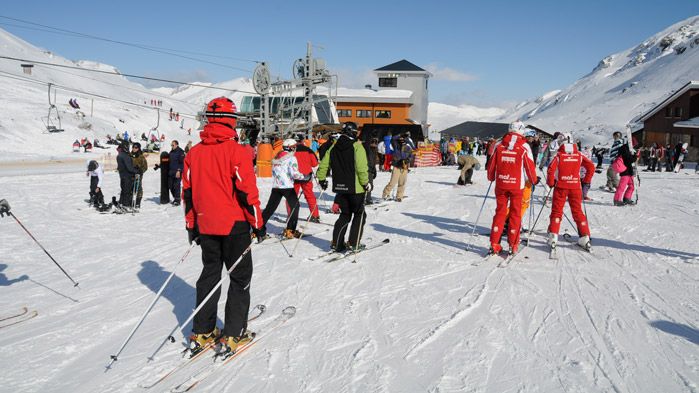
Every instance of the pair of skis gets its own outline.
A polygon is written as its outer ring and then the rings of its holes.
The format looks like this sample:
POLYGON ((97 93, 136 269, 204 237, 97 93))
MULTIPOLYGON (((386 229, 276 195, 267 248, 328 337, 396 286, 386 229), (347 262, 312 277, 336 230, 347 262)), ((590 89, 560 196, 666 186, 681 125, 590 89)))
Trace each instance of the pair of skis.
POLYGON ((390 243, 390 239, 386 238, 380 242, 370 245, 366 247, 355 250, 351 249, 346 251, 341 252, 337 252, 333 250, 329 251, 313 257, 307 258, 306 261, 324 260, 324 262, 329 263, 335 262, 351 256, 375 249, 390 243))
MULTIPOLYGON (((170 391, 173 392, 186 392, 191 390, 208 377, 215 374, 218 369, 231 362, 238 357, 273 331, 278 328, 294 316, 296 312, 296 308, 292 306, 288 306, 282 310, 280 315, 278 316, 268 325, 269 327, 254 334, 254 339, 246 344, 240 346, 231 354, 225 358, 215 355, 213 357, 203 356, 211 353, 212 345, 206 346, 199 351, 188 358, 184 359, 166 372, 153 382, 143 382, 138 384, 139 388, 150 389, 160 384, 180 371, 196 363, 204 363, 192 372, 182 382, 174 386, 170 391), (203 359, 210 359, 207 363, 203 359)), ((247 321, 252 321, 258 318, 265 312, 266 308, 264 305, 259 305, 254 308, 259 312, 254 316, 247 321)), ((186 356, 191 350, 185 349, 182 356, 186 356)))
POLYGON ((5 316, 0 318, 0 329, 18 324, 29 320, 34 318, 38 315, 38 311, 34 310, 30 311, 27 307, 23 307, 21 310, 13 314, 5 316))

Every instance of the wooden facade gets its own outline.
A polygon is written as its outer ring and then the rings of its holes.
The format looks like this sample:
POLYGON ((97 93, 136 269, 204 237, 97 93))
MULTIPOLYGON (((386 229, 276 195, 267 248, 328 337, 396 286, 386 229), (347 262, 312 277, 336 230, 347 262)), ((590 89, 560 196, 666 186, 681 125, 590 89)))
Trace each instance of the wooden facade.
POLYGON ((687 161, 696 161, 699 157, 699 128, 686 126, 682 126, 682 124, 699 117, 699 85, 695 82, 690 82, 667 99, 642 116, 639 120, 643 122, 642 141, 645 146, 649 146, 655 143, 674 146, 678 143, 689 143, 687 161))
POLYGON ((358 127, 361 130, 365 124, 400 125, 412 125, 413 123, 409 121, 410 104, 398 103, 378 103, 356 102, 337 102, 336 105, 340 122, 354 122, 358 127))

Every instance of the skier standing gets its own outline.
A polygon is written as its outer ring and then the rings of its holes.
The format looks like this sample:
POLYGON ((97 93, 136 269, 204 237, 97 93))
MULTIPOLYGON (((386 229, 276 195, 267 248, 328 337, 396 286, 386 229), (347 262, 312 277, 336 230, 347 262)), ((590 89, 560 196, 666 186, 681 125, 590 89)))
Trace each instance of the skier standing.
POLYGON ((135 209, 140 209, 141 202, 143 194, 143 189, 142 185, 143 181, 143 175, 146 170, 147 172, 148 165, 145 157, 141 149, 141 144, 137 142, 132 145, 132 150, 131 157, 132 155, 133 164, 138 173, 135 176, 135 180, 137 188, 136 192, 137 192, 135 204, 135 209))
MULTIPOLYGON (((609 153, 610 163, 614 162, 617 157, 619 153, 619 150, 623 144, 621 132, 617 131, 613 133, 613 138, 614 140, 610 148, 609 153)), ((611 164, 607 171, 607 182, 604 188, 607 191, 611 192, 615 192, 619 184, 619 174, 615 172, 611 164)))
POLYGON ((123 208, 131 206, 133 187, 133 179, 137 172, 133 165, 133 161, 128 152, 128 143, 124 141, 119 146, 117 149, 118 153, 117 158, 117 168, 120 178, 120 197, 117 208, 123 212, 123 208))
MULTIPOLYGON (((196 302, 198 306, 220 280, 222 267, 230 268, 250 246, 251 241, 250 230, 260 239, 264 238, 265 233, 254 170, 248 154, 237 142, 235 104, 227 97, 219 97, 208 103, 205 115, 208 122, 200 133, 201 143, 193 146, 183 163, 183 191, 186 225, 190 245, 193 241, 201 245, 203 268, 196 285, 196 302)), ((190 338, 190 348, 195 353, 219 340, 214 350, 225 355, 234 352, 237 346, 253 340, 247 326, 250 301, 249 289, 253 270, 251 253, 249 251, 231 273, 225 308, 225 324, 220 338, 220 331, 216 326, 218 300, 220 296, 220 288, 193 319, 193 332, 190 338)))
POLYGON ((614 206, 634 205, 635 203, 631 198, 635 189, 634 182, 635 170, 633 165, 636 161, 637 158, 635 152, 630 148, 628 143, 622 143, 621 147, 618 150, 618 155, 622 157, 623 162, 627 169, 619 174, 620 178, 619 183, 614 196, 614 206))
MULTIPOLYGON (((271 193, 262 215, 265 225, 277 209, 283 197, 291 209, 285 230, 281 236, 286 239, 296 237, 300 237, 301 233, 296 230, 298 219, 298 214, 300 205, 295 190, 295 180, 302 180, 306 178, 299 170, 299 165, 294 154, 297 142, 293 139, 287 139, 283 142, 282 149, 275 157, 272 162, 273 181, 271 193)), ((308 182, 311 186, 312 193, 312 183, 308 182)))
POLYGON ((183 167, 185 155, 184 151, 180 148, 177 140, 173 140, 171 143, 171 150, 169 154, 169 162, 168 185, 173 198, 172 204, 175 206, 180 206, 180 189, 181 175, 183 171, 183 167))
POLYGON ((333 235, 330 248, 342 253, 348 249, 356 250, 361 248, 361 236, 366 216, 364 205, 365 192, 371 190, 371 185, 368 178, 367 156, 362 143, 356 140, 355 129, 346 123, 343 127, 343 132, 323 157, 318 170, 317 175, 321 188, 326 189, 328 185, 326 178, 328 172, 331 168, 333 183, 332 190, 336 193, 335 202, 339 207, 340 215, 334 225, 333 235), (344 242, 347 226, 351 221, 351 227, 348 243, 344 242))
POLYGON ((558 240, 558 236, 565 203, 567 199, 579 234, 578 245, 588 250, 590 249, 590 232, 588 223, 582 207, 583 193, 583 187, 589 187, 596 166, 590 159, 578 151, 577 145, 571 142, 570 134, 564 134, 564 139, 557 154, 549 165, 547 173, 547 183, 549 187, 554 187, 550 220, 548 230, 549 236, 548 243, 554 250, 558 240), (584 169, 584 177, 581 181, 581 169, 584 169))
POLYGON ((510 256, 518 251, 520 234, 522 197, 526 178, 534 185, 538 183, 536 172, 536 167, 533 160, 530 149, 523 136, 525 127, 521 121, 517 121, 509 125, 508 132, 503 138, 501 143, 496 146, 489 163, 488 170, 488 180, 495 183, 495 193, 497 205, 492 224, 490 238, 491 246, 488 254, 496 254, 502 251, 500 242, 503 232, 503 227, 508 214, 508 203, 509 205, 508 238, 510 256))
POLYGON ((90 204, 100 211, 106 210, 104 200, 102 189, 104 172, 101 166, 94 160, 92 160, 88 163, 86 176, 90 177, 90 204))
POLYGON ((304 177, 300 180, 294 180, 293 188, 296 195, 299 195, 299 190, 302 190, 310 211, 310 222, 320 223, 319 212, 317 202, 313 189, 313 171, 318 165, 318 161, 317 157, 313 151, 299 140, 295 146, 295 151, 293 154, 298 164, 298 170, 304 177))

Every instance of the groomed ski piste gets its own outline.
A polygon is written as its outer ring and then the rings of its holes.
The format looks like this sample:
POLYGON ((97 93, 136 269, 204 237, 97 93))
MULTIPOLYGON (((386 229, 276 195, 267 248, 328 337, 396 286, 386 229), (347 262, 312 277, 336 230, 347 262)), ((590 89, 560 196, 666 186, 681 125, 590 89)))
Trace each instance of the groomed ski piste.
MULTIPOLYGON (((202 392, 699 392, 699 312, 698 177, 691 168, 678 173, 643 173, 638 206, 612 207, 612 195, 599 190, 605 174, 595 175, 587 209, 592 232, 593 252, 588 254, 569 242, 560 241, 557 260, 550 260, 544 240, 549 211, 546 207, 530 243, 507 268, 496 268, 501 256, 473 266, 488 250, 487 234, 496 202, 490 193, 474 239, 469 237, 488 186, 484 171, 476 172, 473 186, 454 186, 458 173, 455 167, 415 168, 409 176, 405 200, 368 211, 364 241, 367 245, 389 238, 387 245, 330 263, 310 259, 328 249, 331 231, 302 239, 291 259, 279 243, 253 245, 252 305, 265 304, 268 310, 250 324, 264 339, 191 389, 202 392), (296 307, 296 315, 265 336, 276 317, 288 306, 296 307), (473 240, 472 252, 464 249, 473 240)), ((2 392, 168 392, 191 376, 186 369, 148 390, 138 386, 156 380, 172 361, 191 325, 175 333, 176 343, 168 343, 152 363, 147 360, 171 329, 186 318, 194 307, 195 284, 201 268, 200 249, 195 247, 128 346, 108 372, 105 367, 188 247, 182 208, 158 204, 159 173, 145 173, 143 206, 137 215, 100 214, 86 206, 89 180, 81 173, 0 177, 0 189, 18 218, 81 285, 76 289, 10 217, 0 218, 0 318, 22 312, 24 307, 38 312, 37 317, 0 329, 2 392)), ((107 199, 118 191, 118 174, 107 172, 104 189, 107 199)), ((270 179, 258 179, 263 207, 270 190, 270 179)), ((379 195, 389 176, 379 172, 374 195, 379 195)), ((538 214, 544 190, 539 186, 533 207, 538 214)), ((268 232, 280 233, 284 223, 269 221, 268 232)), ((577 239, 575 230, 565 222, 562 227, 577 239)), ((333 223, 335 216, 322 213, 321 220, 333 223)), ((318 224, 309 224, 307 232, 320 232, 318 224)), ((309 213, 304 200, 300 218, 309 213)), ((291 251, 296 240, 283 242, 291 251)), ((224 315, 220 305, 219 326, 224 315)))

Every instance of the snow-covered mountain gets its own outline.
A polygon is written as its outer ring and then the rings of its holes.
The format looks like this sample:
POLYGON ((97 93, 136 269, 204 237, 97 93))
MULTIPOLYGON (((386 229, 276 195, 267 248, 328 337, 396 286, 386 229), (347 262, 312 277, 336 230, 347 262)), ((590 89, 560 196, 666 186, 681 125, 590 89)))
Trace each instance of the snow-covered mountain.
POLYGON ((565 89, 547 93, 533 100, 523 102, 506 112, 499 120, 508 121, 519 119, 552 133, 556 131, 573 131, 590 143, 608 139, 611 132, 620 129, 689 81, 699 79, 699 16, 693 16, 656 34, 634 47, 606 57, 600 61, 592 71, 565 89))
MULTIPOLYGON (((23 74, 19 61, 0 59, 0 100, 2 111, 0 118, 0 161, 24 159, 36 159, 78 157, 71 153, 73 141, 83 137, 105 141, 106 134, 128 131, 132 135, 147 133, 157 125, 160 132, 166 134, 168 138, 187 139, 186 129, 198 126, 192 116, 200 107, 172 95, 150 90, 120 75, 81 71, 81 69, 118 72, 113 66, 85 60, 71 61, 46 50, 37 47, 5 31, 0 29, 0 54, 4 56, 71 67, 78 67, 82 69, 63 68, 35 63, 31 75, 23 74), (45 119, 48 113, 49 104, 47 95, 48 83, 53 84, 51 98, 59 112, 64 132, 49 134, 46 130, 45 119), (183 129, 179 129, 180 123, 167 120, 170 108, 186 116, 183 129), (162 100, 159 125, 157 109, 150 106, 151 100, 162 100), (77 99, 81 114, 69 105, 69 99, 77 99)), ((84 158, 97 158, 109 150, 96 149, 92 154, 83 154, 84 158)), ((56 111, 52 111, 52 122, 57 125, 56 111)))
POLYGON ((431 132, 438 132, 465 121, 490 121, 504 114, 505 109, 494 107, 479 107, 465 104, 456 106, 452 105, 434 102, 430 102, 428 108, 428 118, 431 125, 431 132))

